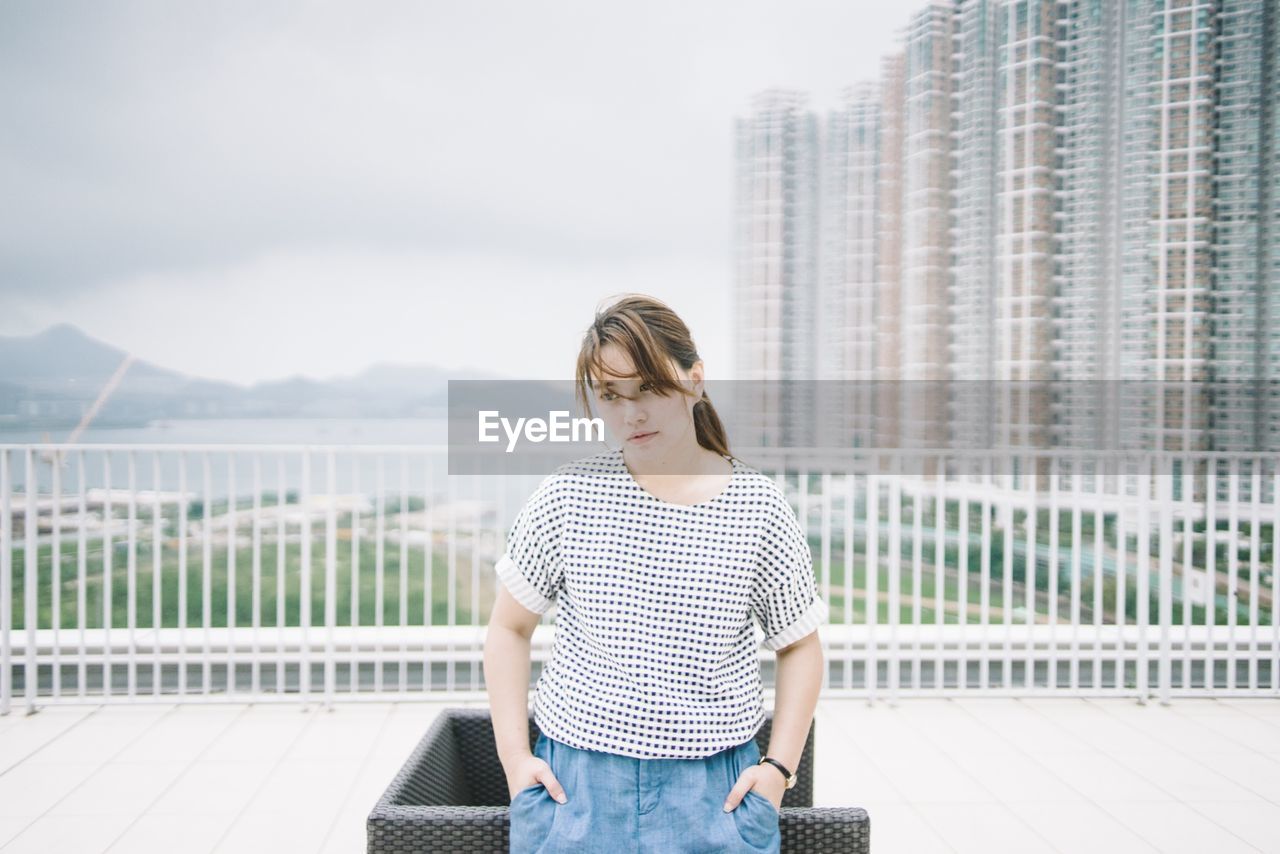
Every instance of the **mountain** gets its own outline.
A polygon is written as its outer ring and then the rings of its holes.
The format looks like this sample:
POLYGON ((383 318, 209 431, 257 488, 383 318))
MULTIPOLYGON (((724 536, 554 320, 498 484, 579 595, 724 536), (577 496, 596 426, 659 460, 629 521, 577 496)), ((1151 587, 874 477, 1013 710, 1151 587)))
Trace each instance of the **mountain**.
MULTIPOLYGON (((17 385, 27 389, 58 394, 88 394, 92 398, 125 358, 125 352, 89 336, 72 324, 59 324, 32 336, 0 338, 0 381, 17 385)), ((190 379, 176 372, 163 369, 142 361, 136 361, 130 368, 120 390, 133 392, 170 393, 190 383, 190 379)), ((235 387, 224 383, 212 384, 224 391, 235 387)))
MULTIPOLYGON (((133 426, 161 418, 207 417, 419 417, 443 414, 447 405, 447 380, 493 378, 474 371, 447 372, 434 366, 378 363, 353 376, 316 380, 299 376, 247 386, 193 377, 136 359, 94 420, 95 426, 133 426)), ((93 338, 72 324, 59 324, 32 336, 0 337, 0 425, 27 427, 74 426, 128 355, 125 351, 93 338)))

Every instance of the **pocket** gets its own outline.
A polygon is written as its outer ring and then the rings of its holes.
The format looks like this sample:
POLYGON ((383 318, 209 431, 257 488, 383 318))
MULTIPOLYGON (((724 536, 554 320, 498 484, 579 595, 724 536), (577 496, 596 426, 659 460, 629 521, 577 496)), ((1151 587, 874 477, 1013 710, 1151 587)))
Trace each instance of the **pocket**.
POLYGON ((554 808, 554 802, 546 792, 545 786, 540 782, 520 790, 511 801, 508 816, 508 854, 532 854, 541 849, 551 829, 557 814, 554 808))
POLYGON ((545 789, 544 785, 540 782, 535 783, 518 791, 512 799, 513 804, 515 800, 523 795, 534 792, 539 789, 545 789))
POLYGON ((779 815, 779 810, 768 798, 752 790, 748 790, 746 793, 746 797, 751 797, 756 799, 771 811, 772 811, 775 816, 779 815))
POLYGON ((768 799, 750 789, 733 812, 735 827, 743 842, 747 844, 752 851, 778 851, 777 846, 780 839, 780 815, 768 799))

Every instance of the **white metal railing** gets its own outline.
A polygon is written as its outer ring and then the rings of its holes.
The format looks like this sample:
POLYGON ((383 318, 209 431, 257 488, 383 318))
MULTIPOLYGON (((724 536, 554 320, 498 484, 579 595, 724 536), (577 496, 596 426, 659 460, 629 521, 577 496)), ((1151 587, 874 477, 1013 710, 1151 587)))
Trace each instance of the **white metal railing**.
MULTIPOLYGON (((482 697, 482 646, 507 524, 542 475, 448 477, 445 446, 236 445, 0 445, 0 706, 113 701, 363 699, 434 692, 482 697)), ((870 451, 734 450, 785 488, 810 539, 819 589, 830 606, 831 624, 820 629, 828 661, 826 694, 894 698, 901 694, 1072 694, 1150 696, 1280 695, 1280 623, 1275 559, 1280 541, 1280 456, 1274 454, 870 451)), ((548 655, 554 607, 534 636, 535 672, 548 655)), ((766 684, 772 679, 772 656, 762 656, 766 684)))

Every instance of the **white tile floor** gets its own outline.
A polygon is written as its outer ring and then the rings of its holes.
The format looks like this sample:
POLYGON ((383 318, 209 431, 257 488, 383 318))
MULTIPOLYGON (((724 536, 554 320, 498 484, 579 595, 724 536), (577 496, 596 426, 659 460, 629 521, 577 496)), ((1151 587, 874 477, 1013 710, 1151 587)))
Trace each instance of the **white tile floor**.
MULTIPOLYGON (((816 805, 859 805, 869 810, 875 854, 945 852, 1196 852, 1280 852, 1280 700, 1178 700, 1168 707, 1122 700, 964 698, 944 700, 902 700, 899 705, 823 699, 817 711, 816 805)), ((364 819, 443 704, 407 703, 339 704, 331 712, 314 705, 47 707, 28 717, 19 709, 0 719, 0 851, 81 854, 205 854, 209 852, 355 854, 364 851, 364 819)))

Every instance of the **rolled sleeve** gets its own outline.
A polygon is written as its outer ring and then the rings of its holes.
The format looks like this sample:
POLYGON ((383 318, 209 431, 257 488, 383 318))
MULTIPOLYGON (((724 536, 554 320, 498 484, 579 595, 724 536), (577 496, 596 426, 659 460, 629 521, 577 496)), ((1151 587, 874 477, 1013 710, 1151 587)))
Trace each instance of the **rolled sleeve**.
POLYGON ((764 634, 763 647, 775 651, 803 638, 829 620, 828 604, 818 595, 811 551, 798 520, 780 491, 762 536, 757 590, 753 596, 752 611, 764 634))
POLYGON ((505 551, 495 564, 495 572, 514 598, 530 611, 541 614, 549 610, 557 598, 562 579, 562 566, 560 542, 568 510, 568 497, 554 474, 542 482, 518 513, 508 534, 505 551))
POLYGON ((508 590, 517 601, 530 611, 540 614, 546 613, 554 603, 554 597, 550 597, 543 593, 528 580, 531 576, 537 578, 537 573, 528 573, 517 565, 511 558, 509 553, 504 553, 495 565, 495 571, 508 590))
MULTIPOLYGON (((810 604, 796 617, 770 637, 768 628, 765 629, 766 636, 762 643, 763 648, 775 651, 791 644, 809 634, 828 621, 829 613, 827 603, 813 592, 810 597, 810 604)), ((775 614, 791 613, 793 609, 788 605, 776 607, 775 614)), ((775 618, 770 625, 775 626, 785 621, 784 617, 780 619, 775 618)))

